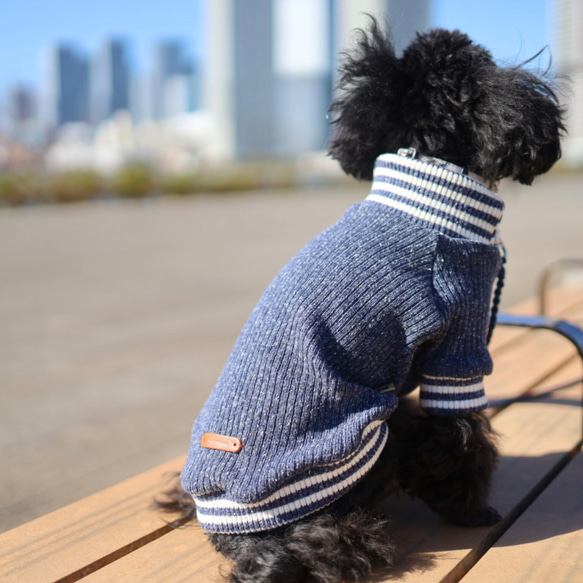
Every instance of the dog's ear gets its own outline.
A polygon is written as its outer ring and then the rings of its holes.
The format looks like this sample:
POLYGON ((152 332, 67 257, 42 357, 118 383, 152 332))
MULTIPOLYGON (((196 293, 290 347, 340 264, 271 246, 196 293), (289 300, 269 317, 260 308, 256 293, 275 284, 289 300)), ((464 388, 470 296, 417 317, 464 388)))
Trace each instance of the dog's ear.
POLYGON ((382 32, 376 20, 372 16, 369 31, 360 30, 357 46, 353 53, 344 55, 344 60, 339 71, 338 96, 332 103, 329 110, 332 116, 332 134, 329 151, 330 155, 339 162, 344 171, 358 179, 371 180, 375 159, 381 154, 388 151, 397 151, 387 144, 387 136, 395 143, 399 142, 400 128, 398 121, 398 112, 401 94, 399 83, 400 74, 399 63, 389 36, 382 32))
POLYGON ((531 184, 535 177, 548 171, 561 156, 560 140, 565 130, 563 120, 565 111, 559 104, 556 94, 548 83, 520 67, 512 68, 495 68, 489 70, 483 79, 483 98, 476 107, 475 152, 469 166, 470 170, 493 182, 508 176, 524 184, 531 184))

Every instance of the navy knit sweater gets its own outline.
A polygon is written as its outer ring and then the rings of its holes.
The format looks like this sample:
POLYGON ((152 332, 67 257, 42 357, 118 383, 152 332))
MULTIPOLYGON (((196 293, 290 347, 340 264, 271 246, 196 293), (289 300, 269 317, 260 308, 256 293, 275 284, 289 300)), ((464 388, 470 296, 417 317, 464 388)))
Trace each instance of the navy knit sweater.
POLYGON ((430 413, 448 415, 480 410, 487 406, 482 379, 493 368, 486 341, 492 288, 502 260, 494 239, 504 206, 500 198, 478 181, 442 166, 390 153, 378 158, 371 193, 364 201, 349 208, 340 221, 319 235, 286 265, 265 292, 242 331, 216 385, 194 425, 190 450, 182 475, 183 487, 195 497, 199 522, 207 531, 233 533, 265 530, 289 523, 320 509, 342 496, 373 467, 388 437, 387 420, 397 405, 398 397, 421 385, 421 405, 430 413))

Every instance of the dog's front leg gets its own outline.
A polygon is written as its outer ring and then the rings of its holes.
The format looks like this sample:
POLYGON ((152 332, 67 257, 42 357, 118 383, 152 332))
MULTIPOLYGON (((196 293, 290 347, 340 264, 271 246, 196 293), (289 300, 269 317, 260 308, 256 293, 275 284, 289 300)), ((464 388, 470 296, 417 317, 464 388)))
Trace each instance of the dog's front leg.
POLYGON ((393 434, 399 444, 400 451, 397 472, 399 482, 402 488, 411 495, 421 499, 433 510, 446 518, 449 522, 468 527, 493 525, 501 519, 499 513, 488 505, 488 501, 492 475, 497 465, 498 457, 495 434, 487 417, 482 413, 471 413, 459 416, 426 415, 420 411, 412 412, 411 407, 406 407, 399 420, 399 412, 392 426, 393 434))

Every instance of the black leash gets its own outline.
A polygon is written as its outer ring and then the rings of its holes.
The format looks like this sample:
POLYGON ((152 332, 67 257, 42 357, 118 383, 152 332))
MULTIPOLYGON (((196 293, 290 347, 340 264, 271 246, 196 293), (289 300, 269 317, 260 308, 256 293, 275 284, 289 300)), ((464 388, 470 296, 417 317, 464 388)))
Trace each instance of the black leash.
POLYGON ((506 250, 502 245, 502 256, 501 254, 502 263, 498 274, 496 286, 493 297, 487 339, 487 343, 489 344, 496 325, 499 308, 504 282, 506 271, 505 267, 506 261, 506 250))

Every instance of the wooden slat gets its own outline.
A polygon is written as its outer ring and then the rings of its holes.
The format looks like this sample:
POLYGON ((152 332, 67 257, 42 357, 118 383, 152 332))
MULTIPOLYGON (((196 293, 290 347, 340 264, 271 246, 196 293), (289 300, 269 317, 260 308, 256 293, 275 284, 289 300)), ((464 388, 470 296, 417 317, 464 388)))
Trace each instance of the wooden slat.
MULTIPOLYGON (((530 402, 513 404, 494 418, 493 425, 501 435, 501 462, 494 479, 491 503, 505 516, 509 515, 520 501, 537 483, 548 472, 560 461, 565 452, 571 451, 581 438, 581 411, 579 406, 582 388, 578 386, 556 394, 546 402, 530 402)), ((409 508, 394 514, 395 523, 395 539, 404 555, 396 570, 402 581, 419 583, 438 582, 457 566, 472 549, 480 545, 491 529, 463 529, 444 524, 419 504, 409 504, 409 508)), ((564 369, 550 380, 557 384, 572 378, 579 366, 577 362, 564 369)), ((391 513, 391 505, 386 508, 391 513)))
POLYGON ((180 583, 184 582, 225 583, 220 571, 229 572, 229 562, 216 552, 207 541, 203 532, 198 525, 190 525, 176 530, 112 564, 83 579, 83 583, 134 583, 138 580, 142 583, 180 583))
POLYGON ((494 373, 485 379, 486 393, 490 399, 512 398, 524 394, 556 372, 576 357, 576 351, 572 344, 556 333, 545 330, 529 331, 521 342, 510 346, 502 353, 494 357, 494 373))
MULTIPOLYGON (((165 523, 166 517, 148 508, 153 497, 164 489, 164 472, 179 470, 184 462, 182 457, 0 536, 0 578, 3 583, 41 583, 74 581, 84 578, 93 583, 101 581, 219 581, 219 569, 226 564, 212 549, 197 526, 170 532, 165 523)), ((509 513, 529 490, 555 463, 560 453, 573 447, 575 435, 580 436, 581 421, 579 408, 573 406, 579 399, 579 390, 562 391, 545 403, 515 403, 494 418, 495 427, 503 433, 502 448, 504 457, 495 479, 493 503, 503 513, 509 513)), ((396 571, 406 581, 437 581, 484 539, 490 529, 466 530, 445 525, 421 504, 400 499, 387 505, 395 524, 395 538, 403 554, 396 571)), ((581 368, 567 342, 547 332, 533 332, 501 329, 493 344, 496 371, 489 383, 489 396, 505 397, 563 382, 581 374, 581 368)), ((562 311, 561 316, 579 320, 583 314, 582 294, 579 290, 557 290, 555 306, 562 311)), ((535 305, 528 301, 513 313, 529 313, 535 305)))
MULTIPOLYGON (((565 399, 570 400, 568 405, 544 403, 522 403, 511 406, 494 419, 495 426, 502 434, 502 451, 504 455, 495 479, 492 502, 502 513, 508 514, 532 486, 555 464, 561 453, 572 448, 579 435, 582 413, 573 405, 580 393, 578 387, 553 395, 553 401, 560 403, 565 399)), ((447 525, 419 502, 398 498, 386 506, 396 528, 394 536, 401 552, 401 559, 394 572, 402 581, 420 583, 440 581, 491 529, 465 529, 447 525)), ((219 568, 228 568, 228 563, 218 556, 205 541, 200 529, 187 527, 168 534, 86 578, 86 583, 131 582, 138 572, 140 581, 155 583, 163 573, 165 583, 176 583, 184 581, 220 581, 219 568)), ((576 368, 574 363, 552 378, 554 384, 571 378, 576 368)))
POLYGON ((465 577, 462 583, 483 583, 500 580, 501 566, 503 566, 504 580, 514 583, 583 583, 582 557, 583 545, 583 496, 581 496, 583 469, 583 455, 578 454, 551 485, 517 522, 465 577))
MULTIPOLYGON (((549 316, 555 318, 561 318, 568 319, 576 323, 578 320, 583 321, 583 286, 579 285, 569 285, 553 289, 549 292, 550 306, 549 316)), ((495 355, 509 345, 524 337, 529 331, 523 328, 507 327, 500 326, 495 329, 490 346, 491 352, 495 355)), ((531 298, 511 308, 508 312, 512 314, 521 315, 537 315, 539 307, 538 299, 531 298)))
MULTIPOLYGON (((576 350, 569 341, 554 332, 545 330, 533 330, 501 326, 496 329, 492 341, 491 351, 494 359, 494 373, 485 379, 486 391, 490 400, 513 398, 529 392, 576 357, 576 350)), ((583 320, 583 287, 579 286, 556 289, 553 294, 554 304, 558 312, 557 317, 574 321, 583 320)), ((527 314, 535 307, 532 299, 520 305, 510 313, 527 314)))
POLYGON ((60 581, 76 581, 85 574, 143 545, 168 531, 164 516, 149 508, 152 501, 166 486, 168 473, 180 470, 184 462, 184 456, 68 506, 0 535, 0 580, 4 583, 38 583, 60 581))

